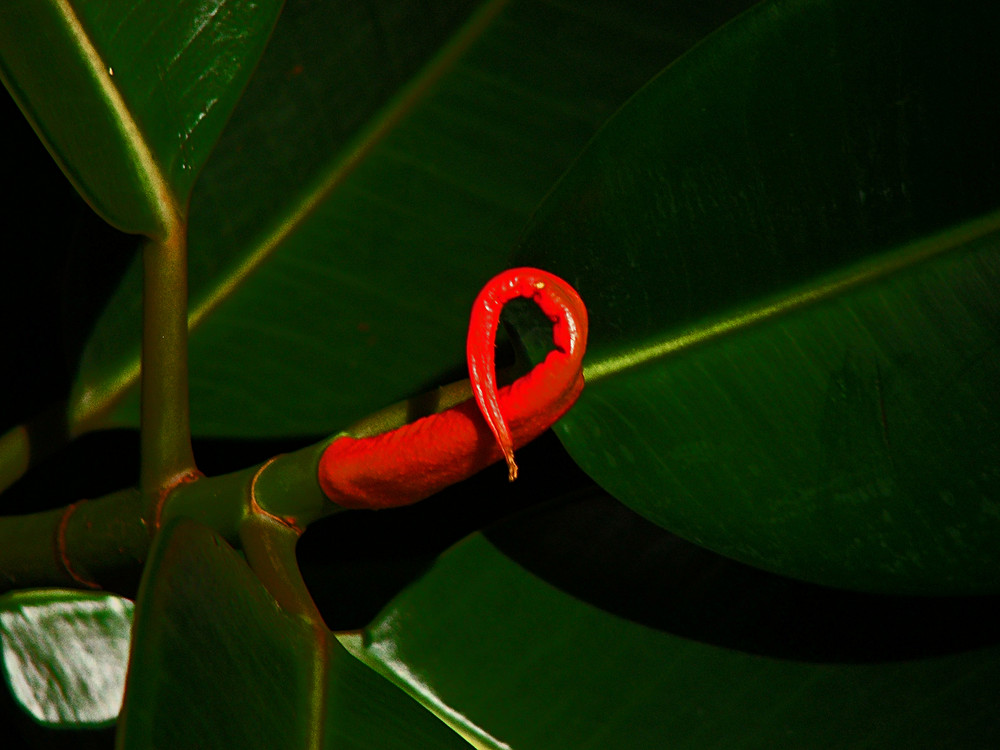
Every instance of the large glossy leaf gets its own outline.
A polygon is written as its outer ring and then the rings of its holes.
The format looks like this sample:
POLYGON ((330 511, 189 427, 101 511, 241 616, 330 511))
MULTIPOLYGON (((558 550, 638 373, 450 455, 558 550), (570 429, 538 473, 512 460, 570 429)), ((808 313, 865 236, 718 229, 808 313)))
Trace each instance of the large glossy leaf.
POLYGON ((0 11, 0 76, 69 178, 99 214, 122 230, 156 236, 172 228, 176 211, 183 208, 195 178, 221 132, 251 74, 281 6, 281 0, 250 2, 242 0, 182 0, 165 9, 161 4, 139 0, 11 0, 0 11))
POLYGON ((108 725, 116 719, 122 703, 133 607, 130 601, 104 593, 76 592, 53 590, 34 590, 10 593, 0 597, 0 638, 3 648, 3 673, 7 684, 20 706, 39 724, 59 727, 108 725))
POLYGON ((477 534, 452 549, 359 635, 342 638, 355 653, 434 709, 476 728, 487 747, 533 749, 757 748, 987 748, 1000 741, 993 709, 1000 698, 1000 652, 997 628, 987 614, 997 601, 887 597, 845 592, 779 578, 724 559, 674 538, 607 498, 578 496, 573 502, 544 509, 492 531, 489 539, 477 534))
POLYGON ((184 520, 163 531, 150 559, 138 602, 127 691, 117 742, 119 748, 179 747, 220 748, 468 748, 466 741, 404 694, 359 663, 327 632, 313 628, 305 619, 282 611, 236 552, 212 531, 184 520))
MULTIPOLYGON (((746 3, 712 3, 693 9, 664 4, 601 2, 574 4, 436 2, 431 4, 397 0, 363 7, 351 2, 288 3, 258 70, 192 197, 190 232, 192 320, 191 387, 193 428, 199 435, 255 436, 328 432, 437 380, 461 362, 468 307, 481 284, 506 263, 507 251, 530 212, 599 125, 651 75, 746 3)), ((125 392, 131 393, 110 417, 117 424, 136 424, 137 396, 129 388, 137 373, 139 268, 130 269, 87 343, 74 397, 75 422, 106 408, 125 392)))
POLYGON ((1000 400, 995 384, 1000 381, 1000 140, 999 78, 983 73, 1000 67, 993 31, 1000 26, 997 6, 967 3, 944 14, 935 2, 782 0, 758 6, 666 70, 611 121, 547 200, 525 235, 518 261, 550 268, 577 285, 591 312, 585 395, 558 430, 575 459, 607 490, 652 521, 729 556, 782 573, 841 586, 897 592, 996 592, 1000 583, 1000 400))

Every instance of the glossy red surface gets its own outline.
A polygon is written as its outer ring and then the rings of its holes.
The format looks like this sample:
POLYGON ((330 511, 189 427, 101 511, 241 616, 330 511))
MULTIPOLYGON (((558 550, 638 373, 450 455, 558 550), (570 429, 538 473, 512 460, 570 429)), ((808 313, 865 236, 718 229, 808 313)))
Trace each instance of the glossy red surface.
POLYGON ((587 313, 581 298, 566 281, 539 269, 517 267, 495 277, 481 291, 474 304, 470 320, 467 355, 474 399, 376 436, 357 439, 345 435, 332 442, 321 457, 318 480, 327 496, 338 505, 353 508, 385 508, 411 504, 471 475, 503 457, 507 460, 511 480, 518 474, 513 449, 533 440, 562 416, 575 401, 583 387, 582 361, 587 337, 587 313), (502 389, 497 389, 494 358, 495 338, 502 306, 519 296, 532 299, 552 322, 554 349, 531 372, 502 389))

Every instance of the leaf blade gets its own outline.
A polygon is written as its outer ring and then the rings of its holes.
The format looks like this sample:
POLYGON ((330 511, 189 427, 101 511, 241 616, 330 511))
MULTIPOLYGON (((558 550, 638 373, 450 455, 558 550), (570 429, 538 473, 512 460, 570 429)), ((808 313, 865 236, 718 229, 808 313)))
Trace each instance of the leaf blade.
POLYGON ((1000 527, 991 509, 997 402, 987 384, 994 378, 996 233, 1000 200, 990 175, 996 107, 982 105, 979 118, 967 119, 961 104, 976 101, 974 71, 990 50, 979 11, 940 21, 932 6, 885 2, 849 8, 840 3, 778 2, 763 5, 738 19, 651 83, 603 131, 545 204, 526 233, 518 261, 551 267, 576 285, 591 311, 590 386, 557 430, 578 462, 609 491, 650 519, 716 551, 779 573, 834 585, 878 591, 945 593, 994 592, 1000 558, 995 553, 1000 527), (921 52, 940 35, 940 57, 921 52))
POLYGON ((422 747, 461 748, 465 742, 409 699, 347 654, 330 634, 282 611, 256 578, 242 558, 215 533, 188 521, 179 521, 165 529, 150 558, 138 600, 129 679, 117 743, 123 749, 165 742, 172 746, 233 747, 235 742, 246 747, 408 748, 418 741, 422 747), (188 719, 182 722, 175 720, 180 710, 188 719))
POLYGON ((0 599, 0 633, 3 643, 3 671, 8 685, 21 707, 43 726, 63 728, 107 726, 116 719, 121 705, 128 654, 129 633, 132 620, 132 602, 105 594, 44 590, 9 593, 0 599))
POLYGON ((101 216, 123 231, 161 238, 177 228, 197 173, 217 139, 262 48, 281 3, 271 0, 262 4, 225 0, 208 3, 186 2, 172 7, 165 19, 154 2, 93 3, 82 0, 49 0, 40 3, 20 2, 6 8, 0 46, 0 75, 52 154, 78 190, 101 216))
MULTIPOLYGON (((965 641, 962 627, 938 627, 963 611, 963 600, 912 601, 835 591, 754 572, 675 539, 608 501, 579 496, 545 507, 460 543, 393 601, 349 647, 414 693, 479 727, 491 747, 546 748, 644 748, 668 743, 677 748, 855 747, 866 742, 929 748, 975 744, 997 732, 988 711, 996 696, 995 676, 1000 666, 992 625, 965 641), (929 623, 911 614, 945 609, 929 623), (446 632, 451 649, 431 652, 446 632)), ((970 601, 972 612, 991 606, 970 601)))
MULTIPOLYGON (((207 313, 191 337, 192 415, 197 435, 319 434, 337 428, 442 379, 445 370, 461 362, 461 343, 474 290, 506 262, 507 248, 533 207, 601 121, 650 74, 693 40, 676 40, 678 26, 696 38, 728 11, 712 6, 681 19, 662 9, 644 26, 649 9, 639 2, 616 11, 621 30, 603 27, 610 2, 570 8, 498 3, 444 4, 425 14, 418 3, 387 6, 369 22, 353 6, 340 27, 327 18, 337 8, 290 3, 256 78, 193 195, 191 222, 191 294, 193 314, 207 313), (468 48, 367 157, 300 224, 296 218, 365 139, 421 79, 455 47, 468 48), (320 32, 334 26, 357 59, 329 55, 330 39, 320 32), (546 40, 528 57, 513 53, 540 34, 546 40), (595 49, 602 50, 585 74, 577 64, 595 49), (247 278, 240 269, 266 255, 269 259, 247 278), (293 229, 279 249, 269 247, 287 225, 293 229), (618 75, 623 50, 629 51, 629 75, 618 75), (448 277, 434 271, 440 265, 453 271, 448 277), (413 37, 398 49, 389 42, 413 37), (220 390, 222 380, 241 385, 220 390), (254 320, 254 337, 245 333, 254 320)), ((135 373, 135 346, 128 344, 141 275, 132 268, 89 344, 74 398, 78 415, 98 411, 125 392, 135 373)), ((109 417, 117 424, 134 424, 138 401, 133 391, 109 417)))

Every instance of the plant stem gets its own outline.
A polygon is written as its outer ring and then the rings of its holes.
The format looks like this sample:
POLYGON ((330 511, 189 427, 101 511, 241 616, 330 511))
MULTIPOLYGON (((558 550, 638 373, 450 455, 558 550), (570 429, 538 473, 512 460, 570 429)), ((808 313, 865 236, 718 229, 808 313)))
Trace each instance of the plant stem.
POLYGON ((146 527, 138 512, 136 489, 126 489, 92 501, 82 501, 66 507, 28 515, 0 517, 0 593, 12 589, 55 586, 75 589, 102 588, 127 596, 134 596, 142 564, 147 554, 150 538, 146 527))
POLYGON ((290 614, 299 616, 311 624, 322 626, 323 620, 301 576, 295 554, 295 547, 300 533, 266 515, 259 513, 251 516, 241 525, 239 536, 240 546, 251 568, 282 609, 290 614))
POLYGON ((185 231, 177 229, 161 243, 151 241, 144 247, 143 318, 141 388, 141 456, 140 489, 148 501, 196 470, 190 440, 187 352, 187 254, 185 231))

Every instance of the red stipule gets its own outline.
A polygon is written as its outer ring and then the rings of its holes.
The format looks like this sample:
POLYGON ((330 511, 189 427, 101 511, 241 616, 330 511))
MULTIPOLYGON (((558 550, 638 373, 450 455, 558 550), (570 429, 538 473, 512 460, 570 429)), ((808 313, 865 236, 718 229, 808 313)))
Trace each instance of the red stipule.
POLYGON ((402 506, 421 500, 503 458, 507 461, 510 481, 518 475, 513 451, 539 436, 569 409, 584 387, 582 364, 587 335, 587 312, 577 292, 564 280, 535 268, 519 268, 500 273, 485 286, 475 301, 470 320, 467 355, 473 399, 379 435, 361 438, 342 436, 334 440, 323 453, 319 466, 319 482, 327 497, 342 507, 376 509, 402 506), (498 391, 495 368, 495 338, 503 305, 519 296, 532 299, 552 322, 554 349, 526 375, 498 391))

